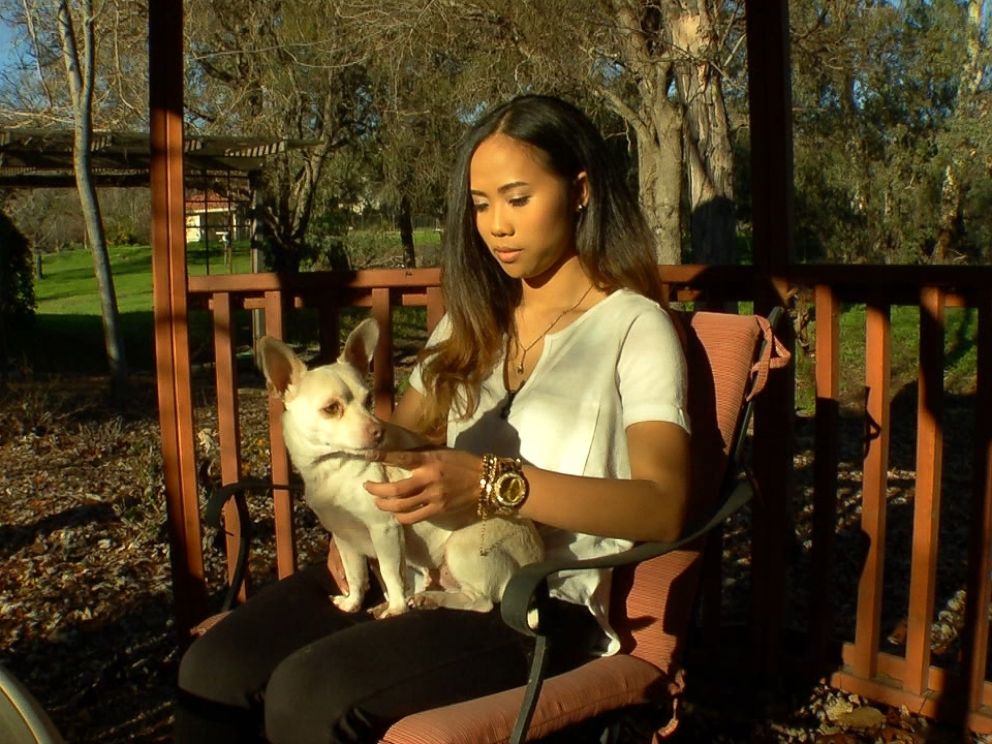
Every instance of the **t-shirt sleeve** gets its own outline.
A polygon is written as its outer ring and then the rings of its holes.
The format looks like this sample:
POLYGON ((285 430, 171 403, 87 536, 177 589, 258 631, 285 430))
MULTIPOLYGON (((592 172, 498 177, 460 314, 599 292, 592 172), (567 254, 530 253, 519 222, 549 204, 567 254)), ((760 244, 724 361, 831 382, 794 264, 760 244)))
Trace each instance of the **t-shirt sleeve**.
POLYGON ((660 307, 656 311, 640 313, 631 324, 622 345, 617 369, 618 383, 622 405, 624 429, 635 423, 649 421, 661 421, 675 423, 690 432, 690 425, 687 409, 687 369, 684 353, 672 318, 660 307))
MULTIPOLYGON (((445 314, 438 323, 429 337, 425 348, 429 349, 445 339, 451 334, 451 325, 448 316, 445 314)), ((422 395, 426 395, 422 375, 423 360, 417 362, 408 380, 410 386, 422 395)))

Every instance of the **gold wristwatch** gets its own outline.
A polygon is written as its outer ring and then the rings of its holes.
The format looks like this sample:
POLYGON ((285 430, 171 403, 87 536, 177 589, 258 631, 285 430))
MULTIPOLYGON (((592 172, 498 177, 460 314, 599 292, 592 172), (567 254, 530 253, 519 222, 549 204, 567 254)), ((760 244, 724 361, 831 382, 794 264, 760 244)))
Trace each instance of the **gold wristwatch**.
POLYGON ((501 458, 488 454, 483 456, 483 466, 478 503, 478 513, 481 518, 486 519, 493 516, 510 516, 517 512, 526 500, 529 493, 529 485, 523 473, 521 460, 517 458, 501 458))

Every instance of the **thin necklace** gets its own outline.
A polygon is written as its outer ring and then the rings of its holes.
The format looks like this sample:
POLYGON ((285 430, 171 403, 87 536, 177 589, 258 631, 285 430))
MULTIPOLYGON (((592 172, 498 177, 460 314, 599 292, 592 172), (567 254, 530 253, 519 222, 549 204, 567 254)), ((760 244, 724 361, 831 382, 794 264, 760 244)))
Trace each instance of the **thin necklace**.
MULTIPOLYGON (((522 352, 520 360, 514 369, 521 378, 524 370, 524 364, 527 352, 549 333, 565 315, 579 307, 594 286, 590 285, 576 303, 559 314, 549 326, 530 344, 525 347, 520 347, 522 352)), ((508 390, 506 399, 499 413, 502 419, 507 420, 515 398, 526 381, 522 380, 516 389, 508 390)), ((507 345, 507 356, 509 356, 509 349, 510 343, 508 338, 507 345)))
POLYGON ((546 329, 529 344, 522 347, 517 344, 521 351, 521 356, 515 368, 517 375, 523 375, 527 353, 539 342, 561 321, 564 316, 578 308, 586 298, 593 288, 593 284, 591 283, 576 303, 564 310, 548 325, 546 329))

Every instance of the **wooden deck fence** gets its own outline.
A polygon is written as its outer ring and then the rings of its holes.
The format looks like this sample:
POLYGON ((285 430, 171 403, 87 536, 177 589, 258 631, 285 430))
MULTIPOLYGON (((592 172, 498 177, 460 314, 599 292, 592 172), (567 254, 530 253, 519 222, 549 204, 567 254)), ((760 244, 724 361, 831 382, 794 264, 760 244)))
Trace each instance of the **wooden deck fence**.
MULTIPOLYGON (((985 267, 794 267, 776 281, 811 298, 815 321, 815 428, 810 598, 803 653, 789 658, 779 641, 786 604, 785 545, 795 491, 792 482, 792 379, 769 391, 769 402, 756 412, 753 444, 762 498, 752 511, 751 560, 751 635, 766 669, 798 662, 823 672, 836 687, 931 716, 956 720, 976 731, 992 732, 992 684, 988 680, 989 588, 992 512, 992 272, 985 267), (977 387, 967 572, 967 611, 959 655, 952 669, 935 665, 931 657, 930 626, 935 614, 943 467, 944 308, 970 308, 977 316, 977 387), (905 653, 885 651, 882 623, 891 429, 891 308, 902 305, 919 307, 919 366, 915 477, 905 653), (853 639, 836 638, 831 587, 838 517, 838 481, 845 467, 840 457, 841 303, 861 303, 866 307, 864 370, 866 430, 860 492, 860 527, 867 545, 856 590, 853 639)), ((395 307, 426 307, 426 325, 433 328, 443 310, 437 270, 369 270, 352 274, 306 274, 287 279, 272 274, 189 277, 188 306, 211 310, 222 481, 228 483, 242 477, 236 350, 251 344, 252 338, 236 338, 235 313, 249 309, 261 315, 266 333, 282 338, 294 308, 313 308, 319 320, 319 342, 325 357, 337 353, 339 311, 346 307, 365 307, 384 329, 374 361, 376 411, 387 416, 393 405, 391 318, 395 307)), ((711 306, 763 295, 749 268, 681 266, 659 268, 673 300, 711 306)), ((177 598, 195 598, 179 615, 194 623, 206 610, 198 506, 200 497, 192 483, 182 494, 187 508, 172 508, 174 534, 187 561, 177 563, 177 598)), ((296 563, 291 493, 277 490, 272 504, 279 576, 292 572, 296 563)), ((278 424, 279 403, 270 404, 271 474, 274 483, 289 483, 289 465, 278 424)), ((193 451, 175 454, 180 462, 196 457, 193 451)), ((238 517, 233 510, 224 516, 230 526, 238 517)), ((177 359, 189 369, 189 357, 177 359)), ((709 576, 710 588, 720 581, 709 576)))

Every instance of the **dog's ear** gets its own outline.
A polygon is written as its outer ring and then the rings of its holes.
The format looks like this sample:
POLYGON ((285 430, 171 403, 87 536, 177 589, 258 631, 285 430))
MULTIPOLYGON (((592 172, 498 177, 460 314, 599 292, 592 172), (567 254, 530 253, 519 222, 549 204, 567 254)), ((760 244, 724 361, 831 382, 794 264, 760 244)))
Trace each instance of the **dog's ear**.
POLYGON ((379 329, 375 319, 369 318, 364 320, 349 334, 339 361, 347 363, 353 366, 363 375, 368 374, 378 339, 379 335, 379 329))
POLYGON ((270 393, 284 400, 290 385, 298 383, 306 372, 306 366, 286 344, 270 336, 264 336, 257 342, 256 353, 256 361, 264 373, 270 393))

